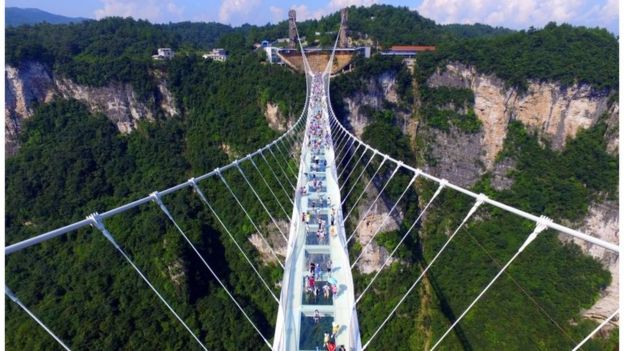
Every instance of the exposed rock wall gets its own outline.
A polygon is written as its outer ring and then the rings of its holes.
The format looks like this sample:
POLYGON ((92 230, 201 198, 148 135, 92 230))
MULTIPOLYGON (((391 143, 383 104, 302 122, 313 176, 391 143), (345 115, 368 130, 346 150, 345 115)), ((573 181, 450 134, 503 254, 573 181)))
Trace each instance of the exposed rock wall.
MULTIPOLYGON (((357 269, 362 273, 369 274, 380 270, 381 269, 389 254, 387 249, 379 245, 374 241, 365 249, 364 248, 373 238, 376 232, 386 232, 398 229, 402 219, 402 215, 396 208, 392 215, 388 216, 389 211, 392 205, 387 205, 382 196, 375 203, 374 201, 378 194, 377 188, 371 184, 368 188, 366 193, 362 198, 358 205, 357 212, 357 220, 353 223, 361 223, 356 230, 355 238, 363 248, 362 256, 356 264, 357 269)), ((394 258, 389 261, 389 264, 394 263, 394 258)), ((363 181, 367 183, 368 179, 363 181)))
POLYGON ((287 240, 282 235, 283 232, 287 237, 289 234, 289 222, 282 220, 276 220, 279 230, 275 224, 271 223, 267 225, 262 235, 267 235, 263 237, 259 233, 255 233, 250 236, 248 240, 259 252, 262 262, 266 265, 277 263, 276 259, 273 252, 277 255, 285 258, 287 253, 287 240))
POLYGON ((502 80, 493 75, 480 74, 475 68, 456 63, 446 65, 445 70, 439 70, 429 78, 427 84, 432 87, 444 86, 471 89, 475 96, 475 113, 483 125, 483 133, 481 143, 484 150, 482 160, 487 170, 492 170, 496 156, 502 149, 507 132, 507 126, 511 120, 518 120, 530 128, 538 132, 541 137, 550 141, 553 148, 560 149, 564 146, 567 138, 574 137, 579 130, 592 126, 605 111, 616 115, 617 107, 608 112, 609 93, 595 91, 588 85, 576 85, 564 87, 552 82, 530 81, 526 93, 513 88, 507 88, 502 80))
POLYGON ((142 102, 140 102, 131 86, 127 84, 112 83, 104 87, 92 87, 80 85, 66 78, 55 79, 55 89, 62 98, 69 99, 75 99, 84 103, 89 107, 89 110, 105 113, 112 122, 116 124, 121 133, 128 133, 135 129, 138 122, 143 119, 150 120, 154 120, 154 113, 142 102))
POLYGON ((5 95, 6 147, 7 156, 14 154, 18 146, 18 136, 21 129, 22 122, 34 114, 34 104, 49 102, 56 98, 75 99, 84 103, 91 111, 104 113, 117 127, 121 133, 128 133, 135 129, 139 120, 154 120, 156 115, 161 111, 166 116, 174 116, 179 114, 173 96, 167 87, 166 82, 161 76, 158 80, 158 94, 154 97, 157 102, 157 107, 139 98, 130 84, 112 83, 102 87, 91 87, 78 84, 65 77, 55 75, 45 66, 36 62, 25 62, 18 67, 7 66, 5 75, 6 97, 5 95))
POLYGON ((19 132, 21 131, 22 120, 30 117, 33 113, 33 103, 49 102, 52 98, 53 94, 51 87, 54 85, 52 75, 43 65, 36 63, 31 64, 26 64, 19 69, 9 66, 6 67, 5 76, 5 122, 6 154, 11 155, 16 151, 19 132))
MULTIPOLYGON (((426 83, 433 88, 442 86, 471 89, 475 96, 475 112, 482 124, 481 132, 470 134, 453 128, 447 133, 431 128, 419 128, 415 133, 426 140, 426 161, 425 170, 461 186, 471 187, 487 172, 491 173, 492 186, 498 190, 508 189, 514 182, 508 175, 516 167, 512 159, 495 160, 502 149, 510 120, 517 120, 538 134, 541 139, 550 142, 551 148, 562 149, 568 138, 574 138, 578 131, 593 126, 605 112, 608 117, 604 120, 608 127, 606 135, 607 151, 615 156, 618 152, 619 134, 619 107, 617 102, 609 104, 610 92, 596 92, 587 85, 576 85, 564 87, 552 82, 530 81, 526 92, 506 87, 503 81, 495 76, 479 73, 472 67, 455 63, 435 72, 426 83)), ((354 95, 344 99, 348 121, 356 135, 361 136, 366 126, 371 122, 360 110, 361 106, 368 105, 374 108, 382 108, 385 100, 397 99, 391 75, 385 74, 368 81, 367 85, 354 95)), ((612 282, 594 306, 583 313, 587 317, 602 320, 611 313, 618 304, 619 273, 617 256, 603 249, 580 240, 574 240, 584 252, 594 257, 612 273, 612 282)), ((617 203, 605 202, 591 205, 588 216, 580 224, 572 226, 584 232, 614 243, 619 242, 617 203)), ((357 265, 360 271, 367 273, 377 271, 388 253, 376 244, 365 255, 366 259, 357 265)), ((372 234, 359 228, 357 237, 360 243, 365 244, 372 234)), ((404 132, 412 137, 407 117, 402 122, 404 132)), ((370 219, 378 224, 384 213, 383 208, 370 219)), ((566 235, 562 240, 570 240, 566 235)))
POLYGON ((270 103, 272 102, 267 102, 266 107, 265 113, 265 117, 270 128, 274 130, 282 132, 286 130, 286 119, 284 118, 279 110, 278 104, 270 103))
MULTIPOLYGON (((383 107, 386 102, 395 103, 399 102, 399 96, 396 89, 396 74, 392 72, 386 72, 374 78, 369 79, 364 87, 352 96, 345 97, 343 102, 348 113, 347 118, 352 131, 356 136, 361 138, 366 126, 372 122, 366 114, 362 112, 361 107, 366 106, 375 110, 383 107)), ((358 217, 355 223, 363 222, 357 229, 355 238, 363 248, 369 243, 376 231, 382 223, 381 232, 398 229, 400 219, 395 215, 391 216, 383 223, 390 208, 384 203, 383 196, 372 208, 368 215, 363 217, 377 195, 377 189, 372 184, 367 190, 366 196, 362 198, 358 207, 358 217)), ((380 270, 389 254, 388 250, 373 241, 368 248, 362 252, 362 256, 355 266, 362 273, 369 274, 380 270)), ((409 118, 405 113, 397 110, 396 117, 404 122, 402 126, 405 133, 411 125, 407 122, 409 118)), ((390 263, 396 261, 392 259, 390 263)))
MULTIPOLYGON (((607 151, 614 155, 618 153, 619 138, 618 134, 619 108, 617 103, 609 104, 609 92, 596 92, 588 85, 576 85, 564 87, 552 82, 530 81, 526 93, 505 86, 504 82, 495 76, 478 73, 475 68, 455 63, 447 65, 445 70, 439 70, 428 79, 428 85, 434 87, 445 86, 471 89, 475 96, 475 113, 483 125, 480 144, 483 150, 481 158, 486 170, 492 171, 493 186, 499 190, 510 187, 513 181, 505 175, 515 167, 510 160, 495 162, 496 155, 501 151, 507 132, 507 126, 511 120, 518 120, 531 129, 537 132, 542 139, 550 141, 551 148, 559 149, 564 148, 567 138, 574 138, 578 131, 593 126, 603 114, 607 113, 606 123, 608 127, 606 135, 607 151)), ((603 293, 598 302, 584 313, 585 316, 599 320, 606 318, 618 304, 619 275, 618 268, 618 256, 602 248, 578 239, 573 241, 586 253, 600 261, 612 274, 612 283, 603 293)), ((581 231, 613 243, 619 243, 617 203, 605 202, 591 205, 588 216, 584 219, 581 231)), ((452 140, 438 140, 435 144, 450 145, 452 140)), ((456 161, 457 168, 461 168, 462 161, 456 161)), ((562 240, 569 240, 569 237, 561 236, 562 240)))
POLYGON ((452 126, 448 133, 430 127, 428 137, 431 141, 428 146, 427 155, 430 161, 423 167, 426 172, 448 180, 454 184, 466 187, 475 184, 484 173, 484 168, 481 161, 482 153, 482 148, 481 141, 484 133, 464 133, 452 126))
POLYGON ((619 152, 619 106, 617 103, 613 103, 608 112, 608 117, 605 121, 608 127, 605 137, 607 141, 607 152, 613 155, 617 155, 619 152))
MULTIPOLYGON (((592 256, 602 263, 604 267, 610 271, 612 276, 612 282, 603 292, 599 300, 589 309, 584 311, 583 315, 590 318, 602 321, 608 317, 617 307, 619 303, 619 258, 617 254, 598 246, 576 238, 572 239, 568 236, 560 235, 561 239, 565 241, 572 240, 575 244, 579 245, 584 252, 592 256)), ((619 220, 618 203, 614 201, 606 201, 599 203, 595 203, 590 206, 589 213, 583 221, 580 231, 612 243, 619 243, 619 220)))
POLYGON ((370 79, 362 89, 352 96, 345 97, 343 101, 348 112, 348 120, 353 132, 356 136, 361 137, 365 127, 371 122, 368 117, 361 110, 361 106, 367 106, 376 109, 381 109, 385 101, 394 103, 398 102, 398 95, 396 89, 396 75, 391 73, 385 73, 374 79, 370 79))

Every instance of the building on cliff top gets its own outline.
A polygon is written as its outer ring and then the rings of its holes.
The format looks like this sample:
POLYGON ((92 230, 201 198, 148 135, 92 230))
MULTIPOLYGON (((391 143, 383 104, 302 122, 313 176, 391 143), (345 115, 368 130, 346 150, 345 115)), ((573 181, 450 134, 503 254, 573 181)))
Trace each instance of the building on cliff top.
POLYGON ((158 48, 157 52, 159 52, 157 54, 152 56, 153 59, 158 60, 170 59, 174 57, 174 51, 170 48, 158 48))
POLYGON ((201 56, 205 59, 210 59, 214 61, 223 62, 227 61, 227 54, 224 48, 215 48, 210 51, 210 52, 203 55, 201 56))
POLYGON ((418 53, 429 52, 437 50, 435 46, 415 45, 393 45, 389 50, 381 52, 381 55, 396 56, 411 58, 415 57, 418 53))

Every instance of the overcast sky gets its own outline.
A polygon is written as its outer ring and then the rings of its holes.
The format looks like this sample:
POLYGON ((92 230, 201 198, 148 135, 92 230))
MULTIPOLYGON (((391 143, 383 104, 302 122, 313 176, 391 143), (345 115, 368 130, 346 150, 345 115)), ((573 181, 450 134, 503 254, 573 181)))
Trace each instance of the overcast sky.
POLYGON ((410 0, 225 0, 59 0, 6 0, 6 6, 25 7, 33 7, 57 14, 74 17, 102 18, 108 16, 130 16, 149 20, 153 22, 204 21, 214 21, 234 25, 239 25, 244 23, 259 24, 274 23, 285 19, 289 8, 296 8, 298 20, 321 17, 349 5, 369 5, 377 3, 406 6, 439 23, 473 23, 477 22, 517 29, 523 29, 531 26, 541 27, 550 21, 562 22, 593 27, 604 27, 614 33, 618 33, 618 0, 410 0))

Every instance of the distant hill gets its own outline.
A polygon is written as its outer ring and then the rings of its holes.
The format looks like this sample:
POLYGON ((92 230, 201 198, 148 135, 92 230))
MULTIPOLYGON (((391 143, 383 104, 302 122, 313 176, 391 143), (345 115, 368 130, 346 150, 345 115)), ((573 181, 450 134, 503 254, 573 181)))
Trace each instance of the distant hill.
POLYGON ((62 24, 82 22, 82 21, 89 20, 88 18, 74 17, 68 17, 54 14, 34 8, 27 8, 7 7, 5 10, 5 23, 6 27, 18 26, 28 24, 34 24, 46 22, 52 24, 62 24))
POLYGON ((486 37, 490 37, 505 34, 509 34, 515 32, 512 30, 507 28, 501 27, 493 27, 489 25, 478 23, 473 24, 453 24, 441 25, 445 30, 459 37, 464 38, 486 37))

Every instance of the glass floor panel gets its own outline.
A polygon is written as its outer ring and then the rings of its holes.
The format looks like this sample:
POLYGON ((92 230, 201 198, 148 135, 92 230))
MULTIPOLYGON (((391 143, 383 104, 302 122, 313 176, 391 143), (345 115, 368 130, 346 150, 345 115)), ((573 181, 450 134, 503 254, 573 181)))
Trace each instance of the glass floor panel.
POLYGON ((317 289, 317 293, 315 295, 312 291, 304 289, 302 293, 302 305, 333 305, 333 296, 330 291, 329 298, 324 298, 323 288, 327 283, 324 281, 316 281, 315 285, 317 289))
POLYGON ((312 315, 309 316, 302 314, 301 319, 300 339, 299 348, 301 350, 325 350, 324 345, 324 334, 326 333, 331 334, 332 328, 333 316, 329 316, 321 314, 321 319, 316 323, 312 315))
POLYGON ((324 239, 322 239, 318 236, 317 235, 316 231, 313 231, 307 232, 306 239, 306 245, 329 245, 329 234, 326 228, 325 231, 325 235, 324 239))

